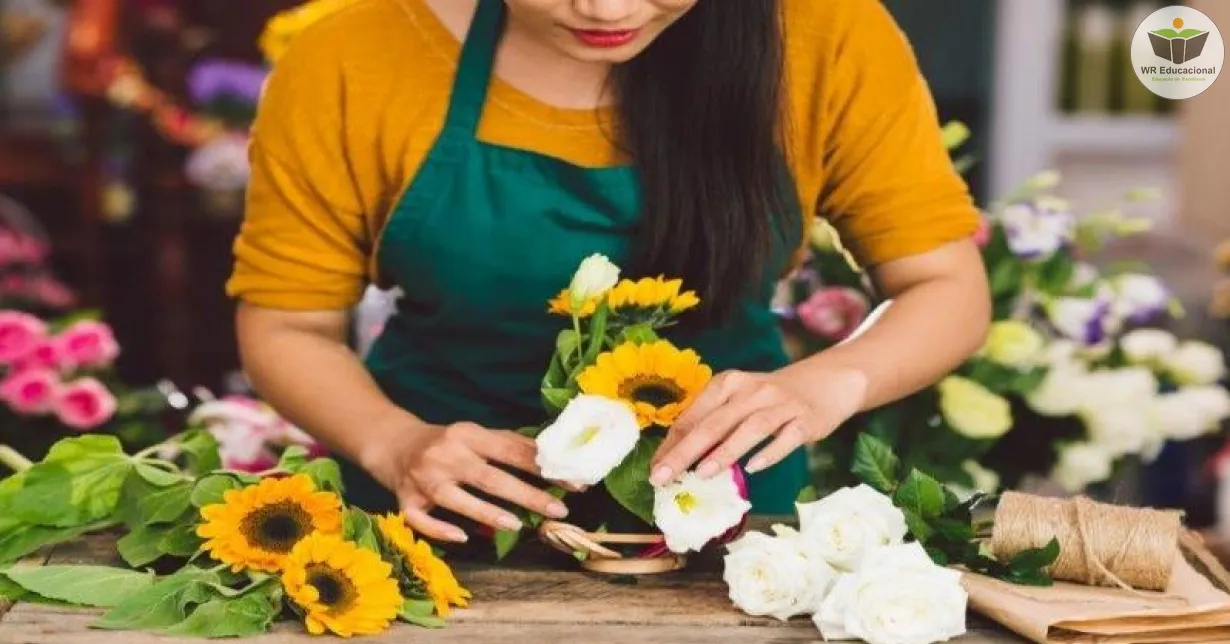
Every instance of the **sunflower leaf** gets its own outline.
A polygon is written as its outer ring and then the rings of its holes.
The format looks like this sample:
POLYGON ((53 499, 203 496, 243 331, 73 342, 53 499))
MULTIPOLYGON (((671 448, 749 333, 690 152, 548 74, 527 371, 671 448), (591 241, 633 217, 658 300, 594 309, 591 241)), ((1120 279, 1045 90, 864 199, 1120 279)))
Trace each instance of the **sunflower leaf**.
POLYGON ((643 437, 629 455, 606 476, 604 483, 611 496, 623 507, 647 523, 653 525, 654 488, 648 481, 651 461, 662 441, 662 437, 643 437))
POLYGON ((86 606, 115 607, 128 596, 151 587, 155 582, 154 575, 105 566, 67 565, 48 565, 10 568, 4 575, 27 590, 51 599, 55 599, 86 606))
POLYGON ((300 473, 304 474, 311 478, 318 489, 341 494, 344 489, 340 469, 336 461, 328 458, 318 458, 309 462, 300 469, 300 473))
POLYGON ((358 546, 380 553, 381 550, 372 516, 360 509, 350 508, 345 511, 343 522, 343 539, 354 542, 358 546))
POLYGON ((543 389, 541 393, 544 404, 553 416, 563 410, 575 395, 574 390, 567 388, 552 388, 548 389, 543 389))
POLYGON ((405 614, 400 615, 402 620, 410 624, 426 628, 443 628, 447 625, 443 619, 433 616, 425 616, 405 614))
POLYGON ((243 487, 242 483, 235 477, 229 474, 218 473, 205 476, 198 480, 190 496, 191 503, 198 508, 222 502, 225 492, 243 487))
POLYGON ((167 628, 184 620, 185 614, 180 608, 180 601, 189 588, 216 582, 218 577, 215 572, 198 568, 188 567, 138 592, 131 594, 90 626, 94 628, 116 630, 141 630, 167 628))
POLYGON ((206 637, 210 638, 251 636, 264 633, 280 611, 280 601, 274 601, 281 596, 273 586, 267 586, 268 591, 243 594, 232 599, 222 598, 212 599, 200 605, 184 620, 165 629, 171 634, 193 637, 206 637))
POLYGON ((196 534, 197 522, 191 518, 186 517, 182 520, 177 522, 160 540, 158 546, 163 553, 174 556, 185 557, 196 554, 203 542, 201 538, 196 534))
POLYGON ((19 524, 12 528, 0 531, 0 563, 11 562, 37 551, 41 548, 71 540, 89 531, 103 528, 109 524, 99 524, 61 528, 26 524, 19 524))
POLYGON ((142 523, 149 524, 173 522, 191 507, 191 497, 194 485, 185 482, 150 493, 140 500, 138 505, 142 519, 142 523))
POLYGON ((635 344, 645 344, 655 342, 659 339, 658 335, 650 324, 646 324, 642 323, 629 326, 623 329, 621 335, 619 343, 629 342, 635 344))
POLYGON ((194 474, 201 475, 221 468, 221 460, 218 443, 215 437, 205 429, 194 429, 183 434, 178 445, 186 458, 188 467, 194 474))
POLYGON ((589 326, 589 343, 578 369, 593 364, 606 341, 608 320, 610 313, 609 305, 604 299, 591 319, 589 326))
POLYGON ((124 482, 135 463, 123 452, 119 442, 114 436, 88 435, 64 440, 53 446, 44 460, 25 472, 19 493, 8 499, 6 510, 21 520, 43 526, 70 527, 98 521, 109 517, 115 512, 124 482))
POLYGON ((289 473, 299 473, 308 462, 308 449, 300 445, 292 445, 285 448, 278 462, 277 468, 289 473))
POLYGON ((160 558, 164 554, 160 546, 161 541, 172 528, 166 525, 157 526, 137 526, 117 541, 116 545, 119 554, 128 565, 134 568, 142 567, 160 558))
POLYGON ((136 465, 136 472, 146 481, 158 487, 166 487, 184 481, 185 477, 158 467, 144 463, 140 463, 136 465))

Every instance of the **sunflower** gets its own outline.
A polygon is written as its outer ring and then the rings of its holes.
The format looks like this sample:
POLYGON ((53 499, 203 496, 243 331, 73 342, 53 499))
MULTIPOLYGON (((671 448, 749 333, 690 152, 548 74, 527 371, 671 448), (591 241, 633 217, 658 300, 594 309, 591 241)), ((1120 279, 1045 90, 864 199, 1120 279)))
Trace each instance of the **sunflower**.
POLYGON ((390 564, 382 560, 376 552, 361 548, 334 535, 316 533, 300 541, 286 559, 281 579, 287 594, 305 613, 305 626, 312 635, 319 635, 327 630, 344 637, 381 633, 401 612, 404 602, 390 564))
POLYGON ((226 492, 221 503, 207 505, 200 510, 204 521, 197 529, 197 534, 206 540, 203 546, 216 560, 230 565, 234 572, 250 569, 276 573, 297 543, 315 532, 334 534, 341 531, 341 501, 336 494, 318 491, 309 476, 299 474, 283 478, 268 478, 255 485, 226 492))
POLYGON ((623 280, 607 293, 607 301, 613 313, 626 315, 638 312, 647 315, 664 312, 675 315, 695 307, 701 302, 694 291, 680 292, 682 280, 676 279, 668 280, 660 276, 656 278, 643 278, 637 281, 623 280))
POLYGON ((632 404, 642 429, 654 425, 669 427, 692 402, 711 378, 711 369, 702 363, 698 354, 691 350, 679 350, 666 340, 643 344, 625 343, 608 352, 599 355, 595 364, 583 370, 576 380, 580 388, 585 393, 620 399, 632 404))
MULTIPOLYGON (((572 316, 572 310, 570 290, 565 288, 554 298, 549 301, 548 306, 549 312, 557 315, 568 316, 572 316)), ((583 318, 587 318, 595 313, 601 299, 598 297, 592 297, 585 301, 582 305, 577 317, 583 318)))
POLYGON ((447 564, 433 553, 429 543, 416 539, 402 517, 396 514, 389 514, 377 518, 378 527, 386 542, 405 559, 411 571, 422 584, 435 606, 437 615, 443 617, 448 615, 452 606, 466 607, 471 596, 470 592, 462 587, 447 564))

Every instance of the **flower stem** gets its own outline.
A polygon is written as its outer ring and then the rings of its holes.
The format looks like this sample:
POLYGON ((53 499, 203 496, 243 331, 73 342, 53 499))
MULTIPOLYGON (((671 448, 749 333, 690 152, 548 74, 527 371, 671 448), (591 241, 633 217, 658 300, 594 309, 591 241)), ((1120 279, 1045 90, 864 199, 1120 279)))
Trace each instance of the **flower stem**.
POLYGON ((573 328, 576 335, 576 357, 579 365, 583 363, 582 343, 582 339, 579 316, 574 312, 572 315, 573 328))
POLYGON ((33 466, 33 462, 28 459, 9 446, 0 443, 0 464, 4 465, 16 473, 20 473, 29 469, 33 466))

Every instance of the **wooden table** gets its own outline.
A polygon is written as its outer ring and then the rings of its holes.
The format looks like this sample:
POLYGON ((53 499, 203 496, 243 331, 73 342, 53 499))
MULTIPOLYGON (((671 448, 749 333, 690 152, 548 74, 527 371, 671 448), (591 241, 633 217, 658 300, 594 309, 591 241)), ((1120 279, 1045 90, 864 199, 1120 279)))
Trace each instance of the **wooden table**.
MULTIPOLYGON (((618 642, 743 644, 821 641, 811 620, 800 618, 784 624, 775 620, 749 617, 732 608, 713 561, 695 561, 687 572, 630 579, 594 575, 562 569, 557 559, 551 567, 534 561, 550 560, 532 553, 506 567, 457 564, 458 575, 476 598, 471 608, 456 612, 446 630, 429 630, 399 625, 383 636, 350 640, 357 642, 390 642, 492 644, 535 642, 542 644, 608 644, 618 642)), ((99 612, 20 603, 13 606, 0 605, 0 644, 175 644, 189 641, 143 633, 99 631, 87 628, 99 612)), ((63 546, 37 559, 43 563, 64 564, 80 563, 112 564, 116 561, 112 539, 94 537, 63 546)), ((1023 641, 971 614, 968 635, 955 641, 959 644, 1017 644, 1023 641)), ((304 644, 323 640, 309 637, 298 623, 281 623, 271 633, 253 640, 267 644, 304 644)))

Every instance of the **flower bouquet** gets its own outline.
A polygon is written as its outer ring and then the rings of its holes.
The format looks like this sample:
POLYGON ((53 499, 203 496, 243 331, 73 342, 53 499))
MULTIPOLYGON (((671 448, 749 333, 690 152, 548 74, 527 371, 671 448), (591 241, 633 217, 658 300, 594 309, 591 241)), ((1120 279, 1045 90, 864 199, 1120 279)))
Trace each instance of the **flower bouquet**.
POLYGON ((129 456, 113 436, 89 435, 59 441, 43 460, 0 482, 0 598, 102 608, 107 611, 91 626, 102 629, 141 630, 190 637, 244 637, 266 632, 274 622, 293 615, 312 635, 328 632, 345 637, 383 632, 396 620, 427 627, 441 627, 453 606, 465 606, 470 596, 428 543, 415 537, 399 515, 373 516, 342 503, 339 467, 332 459, 309 459, 305 447, 288 447, 274 466, 259 476, 221 468, 218 444, 209 431, 197 427, 129 456), (125 567, 61 565, 27 566, 7 565, 41 548, 99 531, 118 532, 117 551, 125 567))
MULTIPOLYGON (((737 466, 728 473, 707 479, 688 472, 674 483, 656 488, 650 484, 650 462, 669 428, 707 384, 713 373, 696 352, 676 347, 657 333, 700 302, 695 292, 683 290, 681 281, 659 277, 620 281, 618 268, 597 254, 583 261, 569 286, 548 304, 551 312, 570 319, 571 326, 559 332, 554 353, 541 384, 542 399, 550 420, 543 426, 520 430, 536 438, 541 476, 575 490, 589 487, 573 505, 572 523, 567 524, 526 515, 524 522, 550 543, 577 556, 588 569, 616 572, 662 572, 684 565, 683 553, 695 551, 739 527, 750 508, 744 474, 737 466)), ((497 554, 503 556, 519 540, 520 532, 501 532, 496 535, 497 554)))

